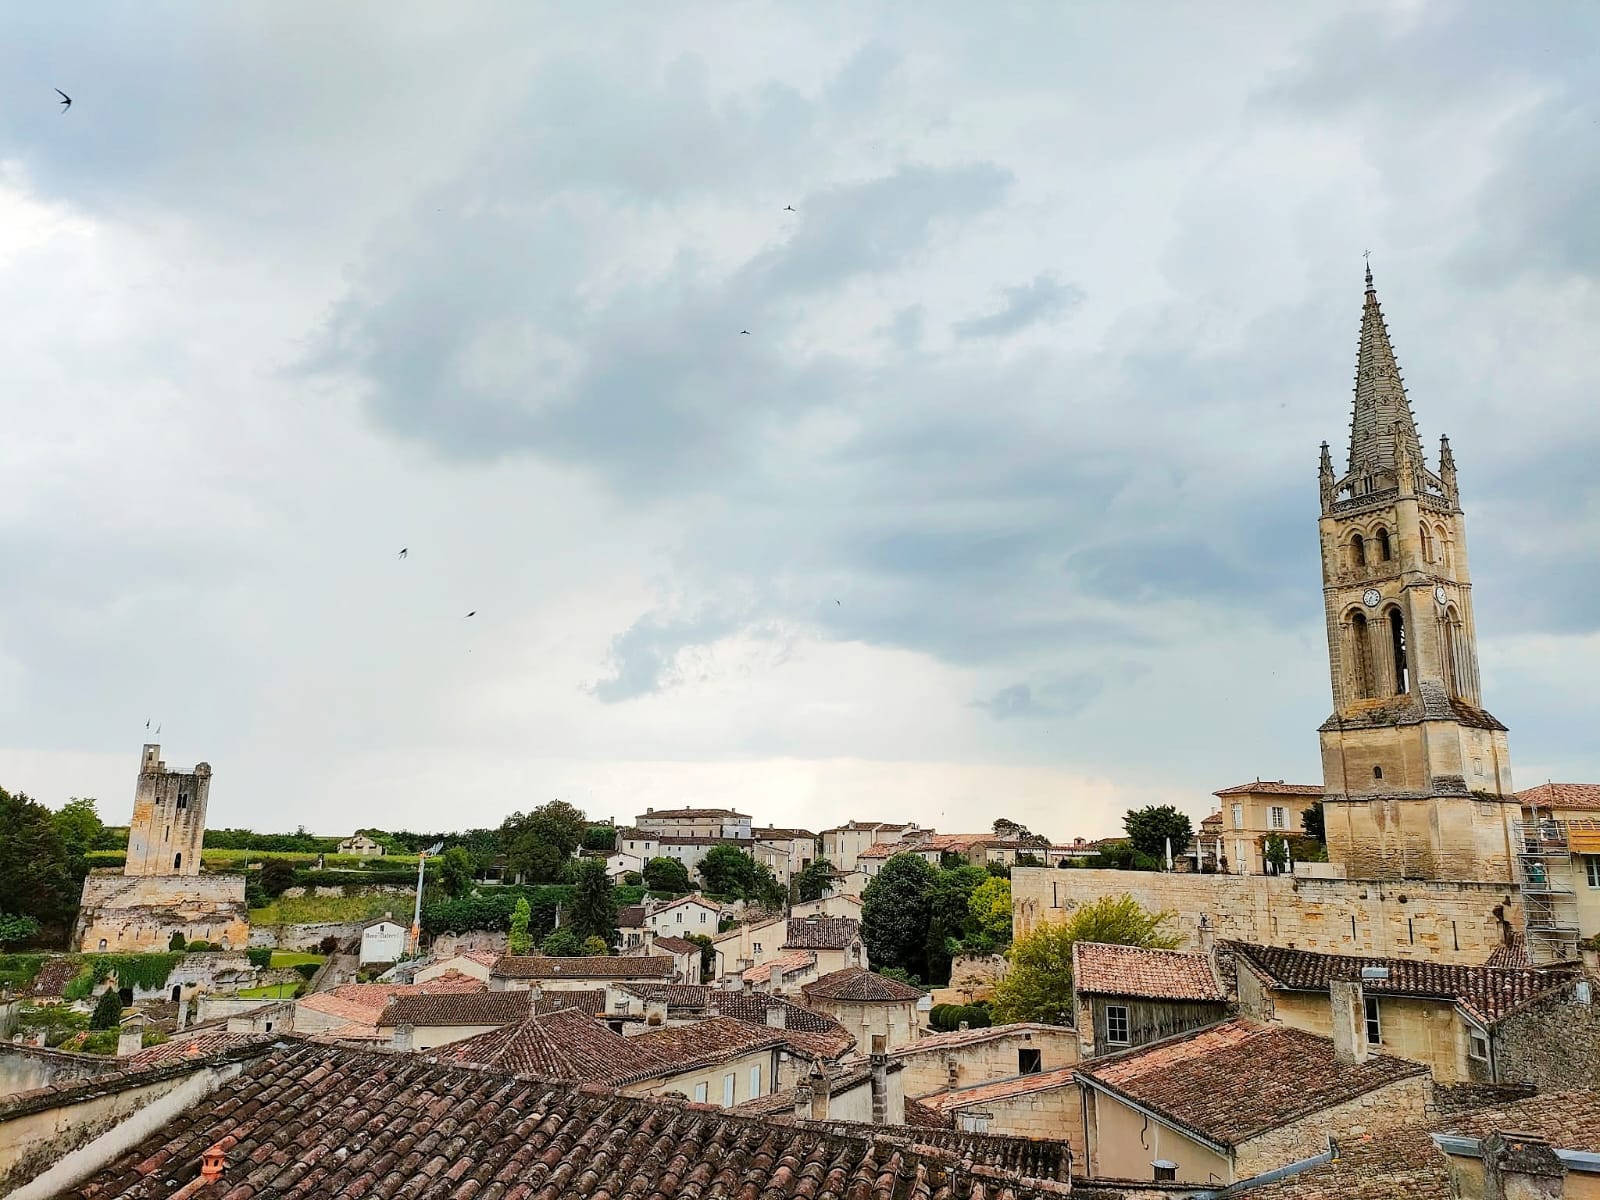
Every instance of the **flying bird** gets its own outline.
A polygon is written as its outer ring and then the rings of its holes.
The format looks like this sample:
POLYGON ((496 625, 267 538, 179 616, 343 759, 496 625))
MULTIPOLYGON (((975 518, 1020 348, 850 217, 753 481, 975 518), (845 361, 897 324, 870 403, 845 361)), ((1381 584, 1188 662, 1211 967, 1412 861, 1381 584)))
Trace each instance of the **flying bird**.
POLYGON ((147 719, 145 728, 148 730, 151 725, 151 720, 147 719))
POLYGON ((161 725, 158 724, 155 730, 155 734, 159 735, 161 731, 161 725))
POLYGON ((476 610, 472 610, 474 611, 469 612, 464 619, 472 617, 476 615, 476 610))
POLYGON ((72 106, 72 98, 58 88, 55 89, 62 98, 61 102, 62 108, 61 110, 63 114, 72 106))
POLYGON ((789 211, 791 212, 796 211, 792 205, 787 205, 783 211, 789 211))
POLYGON ((408 553, 408 548, 401 548, 398 555, 399 559, 403 560, 407 557, 408 553))
POLYGON ((740 333, 742 335, 749 335, 750 331, 746 330, 741 330, 740 333))

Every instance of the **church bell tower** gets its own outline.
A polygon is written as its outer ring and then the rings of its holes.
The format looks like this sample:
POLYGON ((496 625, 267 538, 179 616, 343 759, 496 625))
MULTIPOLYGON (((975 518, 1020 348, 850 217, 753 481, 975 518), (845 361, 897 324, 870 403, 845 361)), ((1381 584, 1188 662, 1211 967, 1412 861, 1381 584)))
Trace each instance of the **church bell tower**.
POLYGON ((1506 728, 1482 707, 1469 566, 1456 469, 1448 438, 1441 437, 1437 473, 1429 469, 1368 267, 1347 468, 1336 476, 1327 443, 1322 445, 1320 542, 1334 712, 1320 728, 1329 858, 1345 864, 1349 878, 1499 881, 1514 879, 1514 826, 1521 814, 1513 793, 1506 728))

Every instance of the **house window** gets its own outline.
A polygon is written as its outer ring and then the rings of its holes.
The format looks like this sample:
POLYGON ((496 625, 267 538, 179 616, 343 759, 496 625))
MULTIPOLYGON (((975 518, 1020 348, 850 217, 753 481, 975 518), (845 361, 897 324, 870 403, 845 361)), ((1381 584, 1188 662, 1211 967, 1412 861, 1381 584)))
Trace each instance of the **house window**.
POLYGON ((99 939, 98 947, 99 951, 103 952, 107 950, 108 944, 107 940, 103 938, 99 939))
POLYGON ((1469 1032, 1469 1057, 1479 1061, 1488 1061, 1489 1055, 1489 1044, 1486 1036, 1482 1031, 1472 1028, 1469 1032))
POLYGON ((1285 829, 1287 822, 1285 806, 1270 806, 1269 811, 1269 824, 1271 829, 1285 829))
POLYGON ((758 954, 762 953, 762 944, 756 941, 753 945, 754 953, 758 954))
POLYGON ((1381 1045, 1381 1027, 1379 1013, 1379 1005, 1376 997, 1368 996, 1364 998, 1365 1008, 1365 1016, 1366 1038, 1369 1045, 1381 1045))
POLYGON ((1244 828, 1244 806, 1241 804, 1234 804, 1232 808, 1233 827, 1237 830, 1244 828))
POLYGON ((1600 888, 1600 856, 1587 856, 1585 860, 1588 886, 1592 888, 1600 888))
POLYGON ((675 915, 676 923, 682 924, 683 914, 680 909, 675 915))
POLYGON ((1040 1073, 1042 1069, 1041 1050, 1037 1048, 1023 1048, 1018 1050, 1018 1075, 1040 1073))
POLYGON ((706 923, 707 919, 707 913, 703 910, 701 910, 700 915, 700 923, 702 924, 706 923))
POLYGON ((694 1088, 693 1097, 695 1101, 703 1103, 706 1101, 708 1092, 708 1084, 704 1082, 695 1084, 694 1088))
POLYGON ((188 804, 188 795, 183 792, 179 792, 177 802, 177 809, 181 811, 187 808, 188 804))
POLYGON ((174 870, 181 869, 182 861, 182 852, 175 854, 174 863, 174 870))
POLYGON ((1107 1040, 1110 1045, 1129 1045, 1129 1016, 1128 1007, 1124 1005, 1107 1005, 1106 1012, 1107 1040))
POLYGON ((722 1107, 732 1107, 735 1098, 736 1080, 735 1074, 730 1072, 724 1075, 722 1090, 722 1107))
POLYGON ((761 1066, 757 1064, 749 1067, 749 1093, 748 1098, 755 1098, 762 1095, 761 1076, 761 1066))

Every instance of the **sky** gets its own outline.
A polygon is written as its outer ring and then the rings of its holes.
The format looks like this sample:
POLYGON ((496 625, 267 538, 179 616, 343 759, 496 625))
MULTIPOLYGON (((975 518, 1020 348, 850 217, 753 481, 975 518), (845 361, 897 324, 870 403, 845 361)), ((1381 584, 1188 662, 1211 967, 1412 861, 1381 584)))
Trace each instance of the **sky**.
POLYGON ((212 764, 211 825, 323 831, 487 825, 557 797, 623 821, 651 806, 733 806, 762 822, 819 829, 847 819, 913 820, 960 833, 1008 816, 1058 840, 1115 833, 1127 807, 1168 802, 1202 818, 1216 789, 1255 778, 1319 781, 1316 729, 1331 708, 1317 551, 1317 446, 1347 437, 1364 264, 1369 259, 1426 446, 1448 432, 1461 470, 1487 708, 1510 727, 1516 782, 1599 780, 1600 458, 1600 10, 1591 4, 882 4, 448 5, 384 2, 16 8, 0 50, 0 785, 55 805, 82 794, 125 821, 144 741, 173 765, 212 764))

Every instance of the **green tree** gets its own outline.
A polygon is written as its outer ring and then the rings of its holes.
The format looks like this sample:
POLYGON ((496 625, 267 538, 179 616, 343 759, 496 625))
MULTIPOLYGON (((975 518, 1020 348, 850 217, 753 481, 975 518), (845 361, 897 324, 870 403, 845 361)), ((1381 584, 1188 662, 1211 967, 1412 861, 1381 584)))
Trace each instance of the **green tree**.
POLYGON ((530 906, 526 897, 519 897, 511 915, 508 936, 508 952, 512 955, 527 955, 532 951, 532 941, 528 930, 531 914, 530 906))
POLYGON ((701 975, 703 980, 711 980, 715 971, 715 949, 713 940, 709 935, 701 934, 691 934, 685 939, 701 947, 701 975))
POLYGON ((1268 836, 1265 842, 1263 850, 1264 861, 1276 872, 1281 872, 1287 865, 1289 858, 1289 852, 1288 845, 1284 838, 1274 834, 1268 836))
POLYGON ((862 935, 873 967, 882 972, 885 968, 902 969, 921 978, 930 978, 927 965, 932 894, 939 871, 915 853, 902 853, 890 857, 875 877, 866 885, 862 895, 862 935))
POLYGON ((0 945, 28 940, 37 934, 40 928, 39 922, 32 917, 7 914, 0 911, 0 945))
POLYGON ((53 822, 70 858, 81 859, 91 850, 115 848, 115 839, 108 839, 106 828, 97 813, 95 800, 91 798, 72 798, 54 813, 53 822), (109 840, 114 844, 109 846, 104 844, 109 840))
POLYGON ((456 899, 471 889, 473 868, 471 855, 465 847, 457 845, 449 848, 440 856, 437 866, 437 880, 446 895, 456 899))
POLYGON ((290 887, 294 885, 296 870, 294 864, 287 858, 267 858, 262 863, 260 879, 260 886, 269 897, 276 898, 280 896, 290 887))
POLYGON ((1309 807, 1303 810, 1301 820, 1303 830, 1307 836, 1325 844, 1326 840, 1325 819, 1322 801, 1319 800, 1309 807))
POLYGON ((580 939, 598 939, 604 947, 611 947, 618 939, 617 920, 618 906, 613 885, 607 874, 604 860, 590 858, 582 860, 576 868, 570 923, 574 935, 580 939))
POLYGON ((1168 837, 1171 841, 1171 849, 1174 856, 1181 854, 1192 840, 1192 826, 1189 817, 1170 805, 1162 805, 1127 811, 1124 826, 1135 851, 1164 864, 1168 837))
POLYGON ((81 880, 73 871, 70 856, 58 830, 51 810, 20 793, 14 796, 0 788, 0 911, 35 920, 43 928, 60 931, 72 922, 81 888, 81 880))
POLYGON ((606 941, 597 936, 590 936, 582 942, 582 954, 586 956, 605 956, 611 953, 611 948, 606 941))
POLYGON ((120 998, 115 989, 108 988, 99 998, 90 1019, 89 1028, 94 1030, 115 1029, 119 1027, 123 1009, 120 998))
POLYGON ((713 894, 744 898, 753 878, 754 862, 737 847, 730 845, 719 845, 713 847, 700 862, 698 870, 706 891, 713 894))
POLYGON ((178 952, 183 952, 186 947, 186 942, 182 931, 175 930, 169 940, 169 951, 178 952))
POLYGON ((582 842, 582 849, 610 854, 616 850, 616 827, 611 825, 591 825, 585 831, 582 842))
POLYGON ((797 899, 801 902, 815 901, 822 898, 828 891, 832 884, 832 865, 826 858, 815 860, 794 877, 794 886, 797 899))
POLYGON ((588 820, 580 810, 566 801, 554 800, 525 815, 515 811, 501 826, 501 842, 512 870, 521 872, 534 882, 560 881, 568 861, 581 844, 589 826, 588 820))
POLYGON ((990 953, 1010 945, 1012 930, 1012 898, 1010 879, 991 878, 986 880, 973 891, 969 903, 970 923, 965 941, 965 948, 976 953, 990 953))
POLYGON ((642 873, 645 886, 653 892, 685 893, 691 890, 691 882, 686 868, 681 861, 666 857, 654 857, 646 862, 642 873))
POLYGON ((1018 842, 1021 849, 1040 851, 1047 849, 1050 844, 1049 838, 1043 835, 1034 833, 1025 826, 1005 818, 998 818, 993 822, 992 829, 995 836, 1003 840, 1013 840, 1018 842))
POLYGON ((986 868, 964 864, 935 872, 928 894, 928 922, 922 976, 932 985, 948 982, 951 957, 960 950, 970 931, 970 906, 972 894, 990 878, 986 868))
POLYGON ((1063 1025, 1072 1023, 1072 948, 1078 941, 1168 949, 1175 948, 1180 940, 1167 931, 1176 917, 1170 912, 1149 913, 1128 894, 1103 897, 1076 910, 1066 923, 1045 925, 1014 942, 1010 956, 1011 966, 1007 976, 996 984, 993 1012, 999 1022, 1033 1021, 1063 1025))
POLYGON ((563 927, 555 930, 544 939, 540 949, 544 955, 554 957, 575 957, 584 954, 583 943, 569 928, 563 927))

